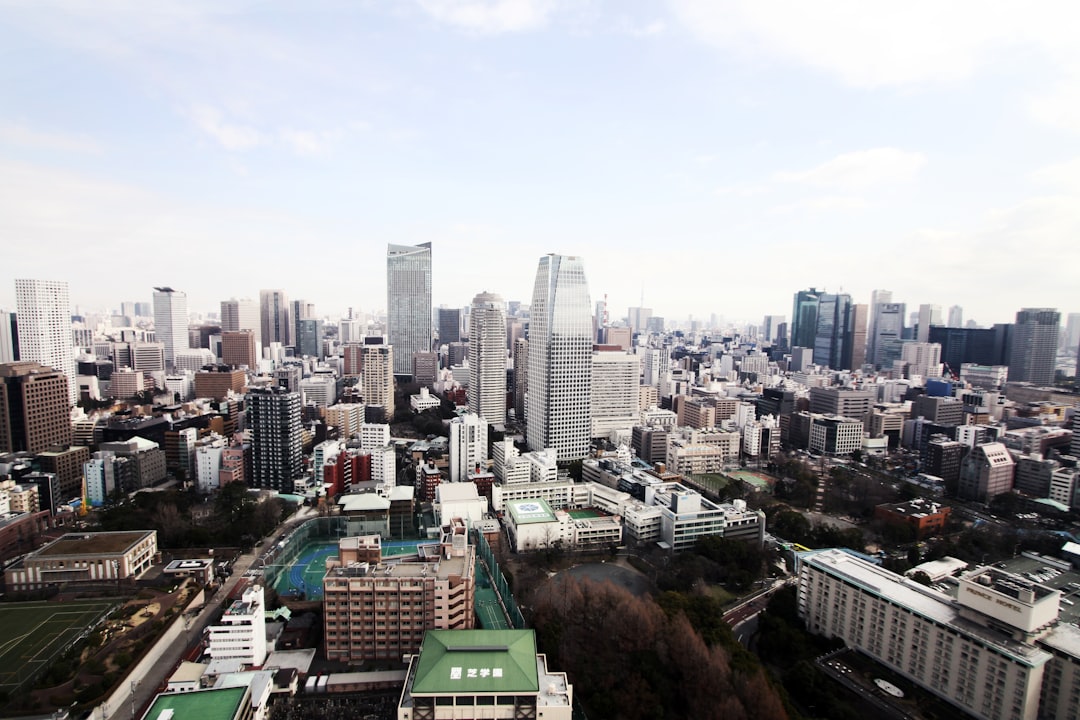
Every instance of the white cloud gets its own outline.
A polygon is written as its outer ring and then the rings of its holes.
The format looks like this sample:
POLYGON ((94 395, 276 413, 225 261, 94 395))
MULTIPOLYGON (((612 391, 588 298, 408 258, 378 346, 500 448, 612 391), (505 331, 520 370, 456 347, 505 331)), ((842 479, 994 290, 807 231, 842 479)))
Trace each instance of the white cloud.
POLYGON ((713 0, 671 0, 675 13, 690 31, 704 40, 743 55, 764 59, 775 58, 806 65, 839 77, 847 85, 864 88, 951 83, 968 77, 982 66, 1000 59, 1002 51, 1016 49, 1025 51, 1033 48, 1055 60, 1080 58, 1073 32, 1077 11, 1073 3, 1036 4, 987 0, 912 0, 902 3, 883 3, 860 0, 736 0, 725 2, 713 0))
POLYGON ((463 29, 484 34, 493 34, 519 32, 537 29, 546 25, 556 5, 550 0, 417 0, 420 6, 426 13, 437 21, 463 29))
POLYGON ((325 154, 341 136, 339 132, 302 130, 287 128, 278 132, 281 140, 297 154, 303 156, 312 156, 325 154))
POLYGON ((98 142, 89 136, 78 134, 59 133, 31 128, 21 124, 0 123, 0 143, 51 151, 93 154, 102 154, 102 149, 98 142))
POLYGON ((862 209, 868 206, 865 199, 853 196, 837 195, 827 195, 825 196, 811 197, 788 204, 773 208, 773 213, 781 215, 803 212, 843 212, 862 209))
POLYGON ((195 107, 191 112, 191 117, 199 129, 211 137, 227 150, 234 151, 240 151, 249 150, 267 143, 268 139, 263 133, 252 127, 227 122, 222 119, 220 112, 213 108, 206 106, 195 107))
POLYGON ((896 148, 882 147, 841 154, 809 170, 797 171, 782 171, 774 174, 774 180, 780 183, 798 183, 817 187, 838 188, 856 191, 884 184, 912 182, 926 162, 924 153, 906 151, 896 148))
POLYGON ((1080 157, 1075 157, 1069 160, 1042 168, 1030 173, 1029 177, 1034 183, 1049 187, 1055 190, 1065 191, 1080 195, 1080 157))

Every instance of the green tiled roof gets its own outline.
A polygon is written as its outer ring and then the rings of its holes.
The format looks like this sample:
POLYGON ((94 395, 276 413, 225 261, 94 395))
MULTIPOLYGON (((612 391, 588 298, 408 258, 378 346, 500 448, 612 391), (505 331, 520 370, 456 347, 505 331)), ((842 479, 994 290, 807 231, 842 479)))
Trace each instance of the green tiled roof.
POLYGON ((143 720, 158 720, 164 711, 172 710, 172 720, 232 720, 237 717, 239 708, 248 690, 244 688, 213 689, 184 693, 159 694, 145 716, 143 720))
POLYGON ((535 638, 532 630, 428 630, 422 645, 412 687, 412 695, 435 694, 535 693, 539 691, 535 638))

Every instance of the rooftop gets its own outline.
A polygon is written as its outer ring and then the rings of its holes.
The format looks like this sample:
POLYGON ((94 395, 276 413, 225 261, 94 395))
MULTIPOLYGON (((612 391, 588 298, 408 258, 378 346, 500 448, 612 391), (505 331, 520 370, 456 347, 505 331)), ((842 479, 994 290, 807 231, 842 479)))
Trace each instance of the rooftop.
POLYGON ((544 499, 510 500, 506 506, 512 517, 515 525, 521 525, 556 521, 553 511, 544 499))
POLYGON ((535 637, 532 630, 428 630, 418 657, 410 694, 507 693, 537 693, 540 689, 536 655, 535 637))
POLYGON ((237 717, 243 702, 248 693, 248 688, 236 688, 201 690, 185 693, 159 694, 142 720, 232 720, 237 717))
POLYGON ((69 533, 42 548, 37 553, 37 557, 55 557, 59 556, 124 554, 135 545, 157 532, 155 531, 131 531, 127 532, 69 533))

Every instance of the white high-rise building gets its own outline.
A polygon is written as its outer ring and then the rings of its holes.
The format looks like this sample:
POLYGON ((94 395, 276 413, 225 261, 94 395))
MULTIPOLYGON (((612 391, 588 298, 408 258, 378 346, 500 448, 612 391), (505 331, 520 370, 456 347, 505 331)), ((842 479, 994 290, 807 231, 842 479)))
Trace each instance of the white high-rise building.
POLYGON ((963 328, 963 308, 958 305, 954 305, 949 308, 947 324, 947 327, 954 328, 963 328))
POLYGON ((917 333, 916 340, 921 343, 928 343, 930 328, 933 325, 942 325, 942 310, 940 305, 923 304, 919 306, 917 324, 917 333))
POLYGON ((468 403, 469 411, 481 417, 491 424, 498 425, 504 421, 506 413, 506 387, 507 367, 505 303, 499 295, 483 292, 473 298, 469 319, 470 328, 468 353, 469 367, 468 403))
POLYGON ((186 294, 168 287, 155 287, 153 299, 155 339, 164 344, 165 369, 174 368, 177 352, 189 348, 187 299, 186 294))
POLYGON ((470 412, 454 419, 450 422, 449 451, 450 482, 462 482, 468 480, 468 475, 478 467, 485 467, 488 456, 488 424, 484 418, 470 412))
POLYGON ((627 436, 638 422, 640 397, 639 393, 641 366, 640 357, 618 350, 599 350, 592 353, 592 372, 591 437, 610 437, 613 432, 624 431, 627 436))
POLYGON ((261 354, 262 341, 261 336, 260 307, 257 302, 249 298, 239 299, 233 299, 221 301, 220 306, 222 332, 238 332, 244 330, 252 330, 256 347, 260 349, 261 354))
POLYGON ((658 387, 670 367, 670 354, 667 347, 649 347, 644 350, 643 361, 643 379, 642 384, 654 387, 658 387))
POLYGON ((240 599, 235 600, 225 611, 218 624, 209 627, 208 634, 207 654, 214 660, 233 660, 249 666, 261 666, 266 658, 268 650, 266 636, 265 616, 266 610, 263 586, 253 585, 245 590, 240 599))
POLYGON ((16 313, 4 311, 0 311, 0 363, 8 363, 15 362, 17 357, 17 317, 16 313))
POLYGON ((907 366, 907 377, 911 378, 917 376, 922 377, 924 384, 926 378, 932 377, 936 378, 941 376, 941 345, 937 343, 915 342, 905 342, 902 347, 901 362, 907 366))
POLYGON ((18 341, 20 360, 34 362, 62 371, 68 378, 69 397, 72 404, 78 401, 78 385, 72 338, 71 309, 67 282, 27 279, 15 279, 18 332, 18 341))
POLYGON ((592 310, 582 258, 550 254, 540 259, 532 298, 529 338, 527 436, 528 445, 532 450, 554 449, 560 462, 584 457, 588 452, 590 435, 592 328, 592 310))
POLYGON ((393 374, 412 376, 413 353, 431 351, 433 328, 432 305, 431 243, 425 243, 417 246, 388 245, 387 256, 387 324, 388 342, 393 348, 393 374))

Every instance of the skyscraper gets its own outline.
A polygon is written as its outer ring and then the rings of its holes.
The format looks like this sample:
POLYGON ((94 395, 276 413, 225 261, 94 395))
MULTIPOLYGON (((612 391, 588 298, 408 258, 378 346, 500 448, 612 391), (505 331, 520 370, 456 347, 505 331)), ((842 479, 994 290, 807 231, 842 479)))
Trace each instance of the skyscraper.
POLYGON ((302 299, 292 301, 290 306, 291 334, 291 343, 296 349, 297 356, 308 355, 316 356, 316 352, 301 351, 301 323, 305 320, 313 320, 317 318, 314 304, 302 299))
POLYGON ((805 346, 814 348, 814 362, 835 369, 844 368, 844 350, 848 349, 847 360, 851 359, 850 351, 852 330, 848 327, 851 310, 851 297, 847 294, 820 293, 818 300, 817 322, 813 345, 805 346))
POLYGON ((488 457, 488 423, 482 418, 470 412, 453 419, 450 423, 449 446, 449 473, 451 482, 464 482, 468 480, 468 476, 485 463, 488 457))
POLYGON ((67 282, 24 279, 15 279, 18 331, 19 360, 23 361, 36 362, 64 373, 68 379, 69 402, 73 405, 78 399, 78 386, 71 330, 71 310, 67 282))
POLYGON ((394 375, 411 376, 413 352, 429 352, 432 344, 431 243, 424 243, 418 246, 388 245, 387 258, 387 320, 388 342, 394 349, 394 375))
POLYGON ((0 311, 0 363, 8 363, 17 361, 19 359, 18 348, 18 333, 17 316, 15 312, 0 311))
POLYGON ((284 346, 292 345, 292 334, 291 309, 288 302, 286 293, 280 289, 260 290, 260 310, 261 340, 263 348, 269 348, 271 343, 280 343, 284 346))
POLYGON ((890 369, 894 361, 900 358, 906 308, 905 303, 896 303, 887 302, 876 304, 873 310, 873 332, 870 345, 872 349, 870 360, 877 368, 885 367, 890 369))
POLYGON ((1009 381, 1028 382, 1038 385, 1052 385, 1054 377, 1060 318, 1060 312, 1051 308, 1024 308, 1017 312, 1013 328, 1012 347, 1009 365, 1009 381))
POLYGON ((491 424, 498 425, 504 422, 506 411, 506 319, 504 300, 498 295, 482 291, 473 300, 470 313, 468 406, 470 411, 491 424))
POLYGON ((938 326, 942 324, 942 314, 941 305, 923 304, 919 306, 916 333, 916 341, 923 343, 928 342, 930 329, 931 326, 938 326))
POLYGON ((814 348, 818 322, 818 307, 821 293, 814 288, 797 292, 794 297, 793 310, 790 331, 790 347, 814 348))
POLYGON ((394 359, 397 351, 393 346, 382 344, 363 344, 361 348, 361 388, 365 405, 370 409, 380 409, 383 418, 372 418, 371 421, 388 423, 392 421, 396 409, 394 387, 394 359))
POLYGON ((290 493, 294 491, 294 482, 301 477, 303 472, 301 408, 301 393, 289 391, 279 387, 251 389, 247 395, 248 409, 248 421, 252 431, 252 479, 255 486, 290 493))
POLYGON ((850 304, 848 310, 845 339, 842 349, 841 369, 859 370, 866 362, 868 311, 868 306, 864 304, 850 304))
POLYGON ((533 451, 551 447, 556 450, 558 460, 567 461, 583 457, 588 451, 590 436, 592 323, 592 308, 581 257, 550 254, 540 259, 533 292, 529 332, 527 434, 528 445, 533 451))
POLYGON ((461 308, 446 308, 440 307, 437 312, 438 318, 438 340, 440 345, 461 341, 461 308))
POLYGON ((189 348, 187 299, 186 294, 168 287, 155 287, 153 297, 155 335, 158 342, 162 342, 164 346, 166 369, 174 367, 177 351, 189 348))
POLYGON ((958 305, 954 305, 949 308, 947 326, 951 328, 959 328, 963 327, 963 308, 958 305))
POLYGON ((0 364, 0 453, 23 451, 39 453, 52 446, 69 446, 72 435, 68 380, 63 372, 35 362, 20 361, 14 363, 0 364))
POLYGON ((221 320, 221 332, 237 332, 249 329, 253 333, 255 345, 260 358, 262 345, 261 334, 260 309, 259 304, 250 298, 238 299, 222 300, 220 304, 221 320))

